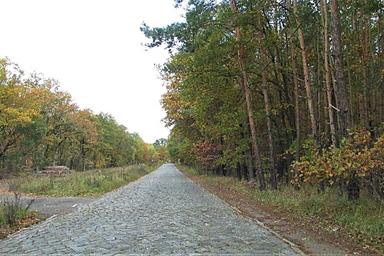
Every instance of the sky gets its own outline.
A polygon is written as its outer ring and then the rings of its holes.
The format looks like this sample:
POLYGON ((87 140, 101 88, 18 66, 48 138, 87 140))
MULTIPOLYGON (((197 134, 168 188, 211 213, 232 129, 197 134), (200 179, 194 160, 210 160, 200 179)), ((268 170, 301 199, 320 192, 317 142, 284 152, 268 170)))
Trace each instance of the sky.
POLYGON ((152 27, 162 27, 172 22, 182 20, 182 10, 174 9, 174 0, 32 0, 0 0, 1 11, 0 20, 1 25, 0 57, 7 57, 13 62, 18 64, 27 73, 35 72, 44 74, 45 78, 53 78, 59 81, 61 90, 69 92, 73 97, 74 101, 82 108, 88 108, 96 113, 106 112, 114 116, 117 121, 127 127, 129 132, 137 132, 148 143, 152 143, 159 138, 167 138, 169 131, 160 120, 166 116, 160 105, 160 97, 166 91, 154 65, 163 63, 168 57, 167 51, 162 48, 152 49, 146 49, 144 43, 148 41, 140 31, 140 27, 143 22, 152 27))

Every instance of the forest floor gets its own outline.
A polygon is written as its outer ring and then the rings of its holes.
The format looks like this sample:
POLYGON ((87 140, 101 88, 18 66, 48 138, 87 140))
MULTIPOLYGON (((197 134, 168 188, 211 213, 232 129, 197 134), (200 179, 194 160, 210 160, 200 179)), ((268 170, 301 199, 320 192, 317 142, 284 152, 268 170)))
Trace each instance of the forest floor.
POLYGON ((233 178, 202 175, 190 168, 179 166, 177 167, 188 177, 208 191, 214 194, 229 204, 242 215, 258 222, 295 244, 305 253, 315 255, 335 255, 333 254, 342 255, 350 254, 359 255, 382 255, 382 253, 371 246, 366 245, 358 241, 344 230, 338 226, 333 226, 325 225, 324 222, 316 218, 310 218, 298 215, 293 211, 288 211, 279 207, 275 207, 268 202, 263 202, 263 200, 256 200, 255 197, 245 191, 254 189, 247 184, 240 182, 233 178))

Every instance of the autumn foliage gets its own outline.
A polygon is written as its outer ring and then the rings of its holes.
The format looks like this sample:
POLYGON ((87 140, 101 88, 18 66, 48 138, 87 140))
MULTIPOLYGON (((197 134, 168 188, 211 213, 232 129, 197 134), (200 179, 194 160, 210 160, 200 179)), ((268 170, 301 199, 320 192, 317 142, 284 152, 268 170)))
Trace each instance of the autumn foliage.
POLYGON ((159 67, 160 73, 165 82, 166 91, 161 101, 166 114, 165 122, 172 130, 170 137, 170 155, 175 161, 209 170, 220 175, 233 176, 252 184, 256 181, 260 190, 274 189, 291 182, 298 186, 304 183, 319 187, 319 192, 332 185, 347 190, 350 199, 356 199, 361 191, 377 194, 382 188, 382 125, 384 121, 384 57, 384 22, 384 2, 379 0, 363 1, 300 1, 296 0, 284 1, 239 0, 221 1, 202 1, 192 0, 185 3, 185 19, 162 27, 150 27, 145 24, 140 28, 148 39, 148 48, 163 46, 172 53, 169 59, 159 67))
POLYGON ((103 113, 95 114, 89 109, 80 109, 73 101, 70 94, 60 90, 57 82, 51 79, 47 79, 35 74, 26 77, 19 67, 6 59, 0 59, 0 173, 11 173, 22 170, 31 171, 38 170, 48 165, 64 165, 73 169, 82 170, 93 168, 113 167, 136 163, 153 163, 165 158, 164 152, 159 156, 157 148, 144 142, 138 134, 129 133, 125 127, 117 123, 111 115, 103 113))
POLYGON ((380 136, 377 140, 373 140, 371 133, 366 130, 360 130, 349 135, 342 143, 339 147, 332 147, 320 151, 316 149, 314 144, 306 143, 306 153, 301 157, 299 161, 293 163, 292 170, 294 175, 292 181, 294 185, 299 186, 305 183, 313 185, 330 186, 344 184, 349 193, 349 185, 353 182, 357 182, 357 184, 364 184, 373 194, 379 198, 384 199, 384 135, 380 136))
POLYGON ((220 146, 214 143, 208 141, 204 141, 202 142, 194 145, 193 152, 196 157, 196 159, 201 166, 207 170, 211 170, 217 166, 218 165, 218 161, 220 158, 220 146))

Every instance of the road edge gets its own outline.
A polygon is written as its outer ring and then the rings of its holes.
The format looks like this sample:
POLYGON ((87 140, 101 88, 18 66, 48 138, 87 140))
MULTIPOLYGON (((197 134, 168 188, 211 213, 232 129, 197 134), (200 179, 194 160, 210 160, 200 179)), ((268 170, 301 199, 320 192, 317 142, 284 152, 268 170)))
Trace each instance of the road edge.
POLYGON ((268 227, 263 223, 255 218, 248 216, 242 211, 236 207, 233 206, 215 194, 214 194, 208 190, 198 183, 194 181, 189 177, 177 168, 176 164, 175 166, 176 170, 178 171, 186 178, 192 183, 198 186, 200 190, 201 190, 209 194, 229 207, 240 217, 251 221, 255 223, 269 232, 279 239, 281 240, 290 246, 290 248, 298 254, 303 256, 306 255, 300 248, 298 245, 282 236, 275 231, 268 227))

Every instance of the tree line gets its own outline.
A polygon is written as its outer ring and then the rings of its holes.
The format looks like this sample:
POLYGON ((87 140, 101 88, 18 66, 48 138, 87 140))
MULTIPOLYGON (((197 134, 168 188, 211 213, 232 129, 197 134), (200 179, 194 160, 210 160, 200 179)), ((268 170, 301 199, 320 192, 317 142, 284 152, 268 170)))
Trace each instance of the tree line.
POLYGON ((73 101, 70 94, 60 90, 57 81, 50 79, 46 79, 40 75, 34 74, 28 76, 15 64, 6 59, 0 59, 0 173, 11 173, 24 170, 40 170, 46 166, 55 165, 65 165, 72 169, 80 170, 111 167, 143 163, 152 164, 166 158, 163 145, 146 144, 138 134, 128 132, 126 127, 118 123, 111 115, 103 113, 95 114, 89 109, 80 109, 73 101))
MULTIPOLYGON (((166 46, 170 53, 170 59, 158 69, 166 83, 167 92, 162 96, 162 104, 167 114, 165 122, 172 129, 168 144, 170 154, 175 161, 198 166, 202 169, 222 175, 235 175, 240 179, 258 184, 259 189, 276 188, 282 184, 292 184, 299 188, 307 183, 317 187, 320 191, 330 187, 339 187, 341 192, 346 191, 350 199, 358 198, 362 187, 377 198, 384 199, 384 124, 384 3, 379 0, 226 0, 222 1, 202 0, 191 0, 186 4, 185 21, 174 23, 164 27, 150 27, 145 24, 140 28, 150 41, 148 47, 166 46)), ((184 2, 179 0, 174 2, 178 8, 184 2)))

